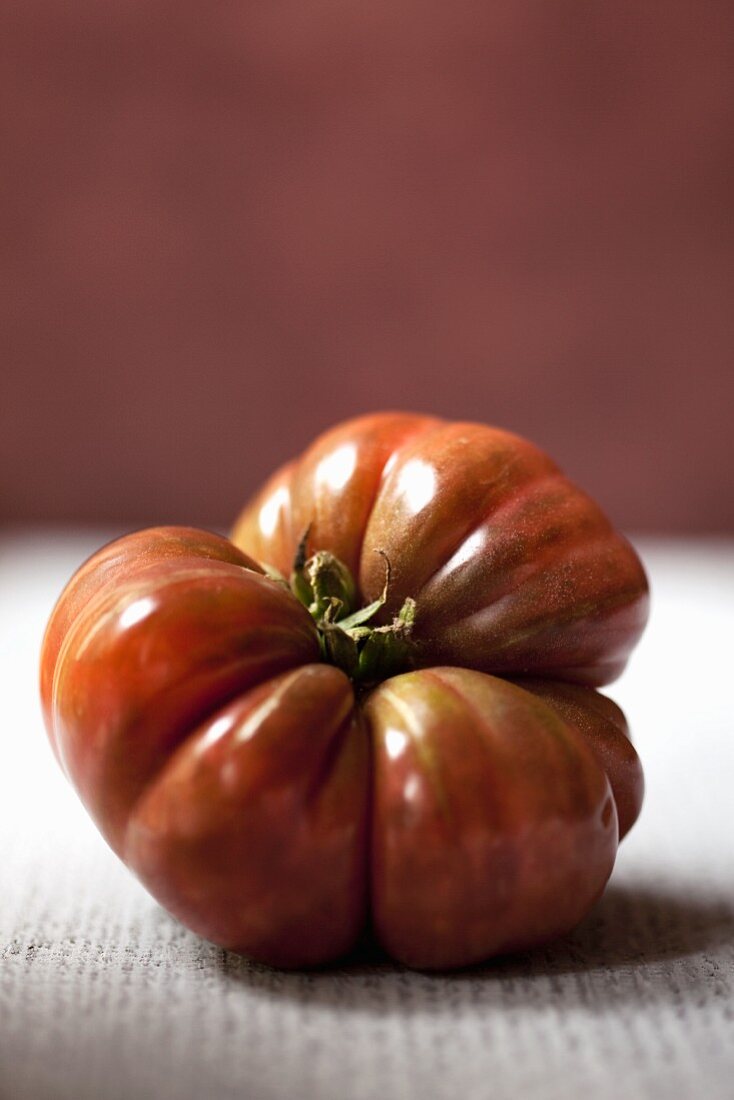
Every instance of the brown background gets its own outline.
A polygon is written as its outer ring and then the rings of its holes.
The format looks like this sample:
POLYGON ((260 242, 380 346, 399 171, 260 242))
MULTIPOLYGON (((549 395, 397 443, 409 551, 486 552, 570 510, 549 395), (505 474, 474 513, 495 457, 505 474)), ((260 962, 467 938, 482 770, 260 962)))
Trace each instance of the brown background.
POLYGON ((3 224, 0 266, 3 351, 0 367, 0 516, 7 520, 174 521, 225 524, 268 470, 336 419, 386 406, 492 421, 528 435, 549 450, 628 530, 719 531, 734 529, 732 437, 734 319, 734 5, 700 0, 619 3, 438 0, 313 0, 186 4, 153 0, 4 0, 0 16, 3 224))

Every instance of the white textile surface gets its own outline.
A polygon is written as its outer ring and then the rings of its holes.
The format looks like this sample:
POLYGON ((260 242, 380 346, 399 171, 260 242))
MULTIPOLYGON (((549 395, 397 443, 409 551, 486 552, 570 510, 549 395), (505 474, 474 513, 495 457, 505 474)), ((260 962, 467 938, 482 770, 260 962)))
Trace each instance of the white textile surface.
POLYGON ((15 531, 0 538, 0 681, 2 692, 0 787, 0 1095, 5 1100, 198 1100, 205 1097, 256 1100, 552 1100, 640 1098, 734 1098, 734 707, 734 543, 723 541, 639 541, 655 593, 651 625, 625 676, 608 690, 628 714, 646 770, 647 794, 641 820, 623 845, 605 897, 576 933, 550 947, 454 975, 423 976, 366 956, 319 973, 280 973, 227 954, 186 931, 163 912, 106 847, 62 776, 45 741, 37 700, 36 667, 41 634, 53 601, 75 566, 105 538, 105 532, 15 531))

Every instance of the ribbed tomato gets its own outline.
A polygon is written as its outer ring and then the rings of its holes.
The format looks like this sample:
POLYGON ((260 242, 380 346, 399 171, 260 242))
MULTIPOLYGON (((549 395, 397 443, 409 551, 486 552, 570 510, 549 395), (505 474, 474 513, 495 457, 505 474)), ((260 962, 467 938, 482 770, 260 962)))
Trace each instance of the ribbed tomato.
POLYGON ((233 541, 190 528, 157 528, 126 537, 101 550, 72 578, 49 621, 41 658, 41 695, 49 736, 61 763, 110 845, 169 910, 194 930, 222 945, 279 966, 317 965, 346 953, 368 925, 392 957, 416 967, 448 968, 547 940, 572 928, 599 896, 613 866, 617 844, 639 813, 643 776, 619 708, 590 688, 619 671, 644 622, 648 589, 637 556, 592 503, 532 445, 496 429, 388 413, 341 425, 277 475, 240 517, 233 541))

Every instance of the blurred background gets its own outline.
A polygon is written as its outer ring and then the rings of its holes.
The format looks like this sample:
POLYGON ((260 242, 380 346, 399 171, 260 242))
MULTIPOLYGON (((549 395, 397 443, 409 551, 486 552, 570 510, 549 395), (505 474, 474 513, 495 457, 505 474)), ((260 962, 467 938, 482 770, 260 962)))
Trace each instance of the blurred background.
POLYGON ((629 531, 708 533, 734 531, 734 375, 734 6, 729 1, 669 0, 667 4, 441 0, 216 2, 4 0, 0 14, 1 207, 0 520, 9 523, 193 523, 224 527, 271 468, 301 449, 315 433, 345 416, 381 408, 410 409, 502 425, 537 441, 629 531))

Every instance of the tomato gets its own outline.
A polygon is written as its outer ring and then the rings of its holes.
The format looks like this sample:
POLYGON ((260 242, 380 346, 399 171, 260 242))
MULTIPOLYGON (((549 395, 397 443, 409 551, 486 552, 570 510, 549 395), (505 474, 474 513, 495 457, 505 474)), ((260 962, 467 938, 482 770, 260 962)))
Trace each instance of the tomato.
POLYGON ((619 671, 645 620, 647 588, 638 558, 595 506, 532 445, 496 429, 386 413, 340 426, 275 476, 239 519, 232 540, 190 528, 156 528, 125 537, 102 549, 72 578, 50 618, 41 655, 41 699, 49 736, 60 763, 111 847, 170 912, 213 942, 271 964, 288 967, 318 965, 347 953, 368 925, 391 956, 413 967, 436 969, 465 965, 547 940, 572 928, 598 898, 612 870, 618 843, 639 814, 644 781, 620 708, 591 688, 619 671))

